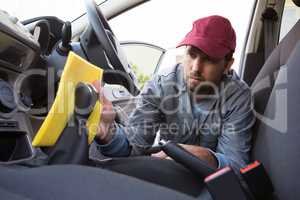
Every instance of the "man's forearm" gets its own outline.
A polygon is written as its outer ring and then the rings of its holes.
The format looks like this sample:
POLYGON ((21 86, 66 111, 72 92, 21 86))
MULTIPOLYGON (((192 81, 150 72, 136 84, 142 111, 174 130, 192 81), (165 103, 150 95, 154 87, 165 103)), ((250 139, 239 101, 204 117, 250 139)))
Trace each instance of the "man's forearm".
POLYGON ((191 145, 181 144, 182 147, 186 150, 194 155, 200 159, 205 161, 211 166, 215 168, 218 168, 218 162, 216 158, 211 151, 205 148, 199 146, 191 145))
POLYGON ((104 155, 110 157, 125 157, 130 155, 131 149, 129 142, 123 132, 121 128, 117 125, 116 124, 115 132, 109 142, 105 144, 101 143, 101 141, 99 142, 100 141, 96 139, 95 141, 97 145, 97 149, 104 155))

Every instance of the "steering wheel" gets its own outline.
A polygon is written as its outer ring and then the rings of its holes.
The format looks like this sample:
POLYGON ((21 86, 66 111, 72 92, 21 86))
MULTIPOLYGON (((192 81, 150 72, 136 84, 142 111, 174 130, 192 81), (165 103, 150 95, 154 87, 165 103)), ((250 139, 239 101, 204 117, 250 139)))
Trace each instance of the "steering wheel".
POLYGON ((114 69, 120 71, 117 73, 121 74, 124 79, 123 83, 124 85, 132 95, 136 96, 139 92, 137 84, 137 80, 133 72, 128 63, 125 55, 122 50, 119 42, 115 36, 112 30, 103 14, 100 9, 93 0, 85 0, 86 9, 88 18, 91 26, 107 57, 110 63, 114 69))

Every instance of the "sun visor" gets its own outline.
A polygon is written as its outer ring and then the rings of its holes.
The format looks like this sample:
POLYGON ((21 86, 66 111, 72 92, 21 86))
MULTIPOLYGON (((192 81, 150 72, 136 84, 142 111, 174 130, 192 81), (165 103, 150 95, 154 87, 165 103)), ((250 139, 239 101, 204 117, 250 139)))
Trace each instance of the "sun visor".
MULTIPOLYGON (((56 142, 60 136, 66 126, 73 126, 76 124, 68 123, 74 112, 75 92, 76 85, 80 82, 87 83, 91 83, 96 80, 102 80, 103 70, 92 64, 88 62, 79 56, 72 52, 70 52, 67 59, 60 81, 57 93, 53 104, 47 116, 39 130, 36 135, 32 143, 33 146, 53 146, 56 142)), ((101 110, 102 106, 98 100, 93 110, 89 117, 87 122, 87 126, 89 131, 89 143, 91 143, 95 137, 99 121, 100 121, 101 110)))

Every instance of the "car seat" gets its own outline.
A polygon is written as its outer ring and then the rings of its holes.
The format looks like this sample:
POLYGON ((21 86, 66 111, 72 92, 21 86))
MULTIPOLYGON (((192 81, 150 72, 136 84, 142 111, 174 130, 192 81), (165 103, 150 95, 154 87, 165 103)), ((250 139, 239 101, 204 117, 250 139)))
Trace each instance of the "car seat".
MULTIPOLYGON (((252 155, 252 159, 261 161, 264 165, 271 178, 274 188, 274 199, 288 200, 300 199, 300 181, 298 181, 300 165, 300 124, 298 120, 300 119, 300 81, 299 77, 300 73, 300 19, 274 50, 269 57, 262 68, 252 85, 252 89, 257 120, 254 130, 254 141, 252 155)), ((294 3, 300 7, 300 0, 294 0, 294 3)))

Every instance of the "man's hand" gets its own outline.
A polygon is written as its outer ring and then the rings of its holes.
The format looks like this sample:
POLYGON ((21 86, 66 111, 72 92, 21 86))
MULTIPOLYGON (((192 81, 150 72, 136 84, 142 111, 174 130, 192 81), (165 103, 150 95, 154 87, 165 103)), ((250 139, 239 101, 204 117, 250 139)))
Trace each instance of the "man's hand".
POLYGON ((99 96, 99 100, 102 106, 101 120, 100 120, 98 128, 96 137, 104 144, 109 143, 112 138, 114 134, 114 131, 110 130, 113 128, 113 124, 115 119, 116 113, 114 112, 112 103, 107 99, 105 98, 102 87, 101 86, 101 82, 99 81, 95 81, 93 84, 93 85, 98 92, 99 96))
POLYGON ((183 148, 197 157, 201 159, 206 161, 209 165, 215 168, 219 167, 218 166, 218 162, 214 155, 213 155, 211 151, 210 151, 206 148, 199 146, 192 145, 180 144, 183 148))
POLYGON ((159 159, 164 159, 171 158, 169 157, 162 151, 160 151, 160 152, 152 154, 151 155, 152 157, 161 158, 159 159))
MULTIPOLYGON (((215 157, 208 149, 198 146, 192 145, 180 144, 183 148, 200 159, 205 161, 211 166, 215 168, 219 167, 218 166, 218 162, 215 157)), ((157 157, 163 159, 171 159, 162 151, 155 154, 152 154, 153 157, 157 157)))

